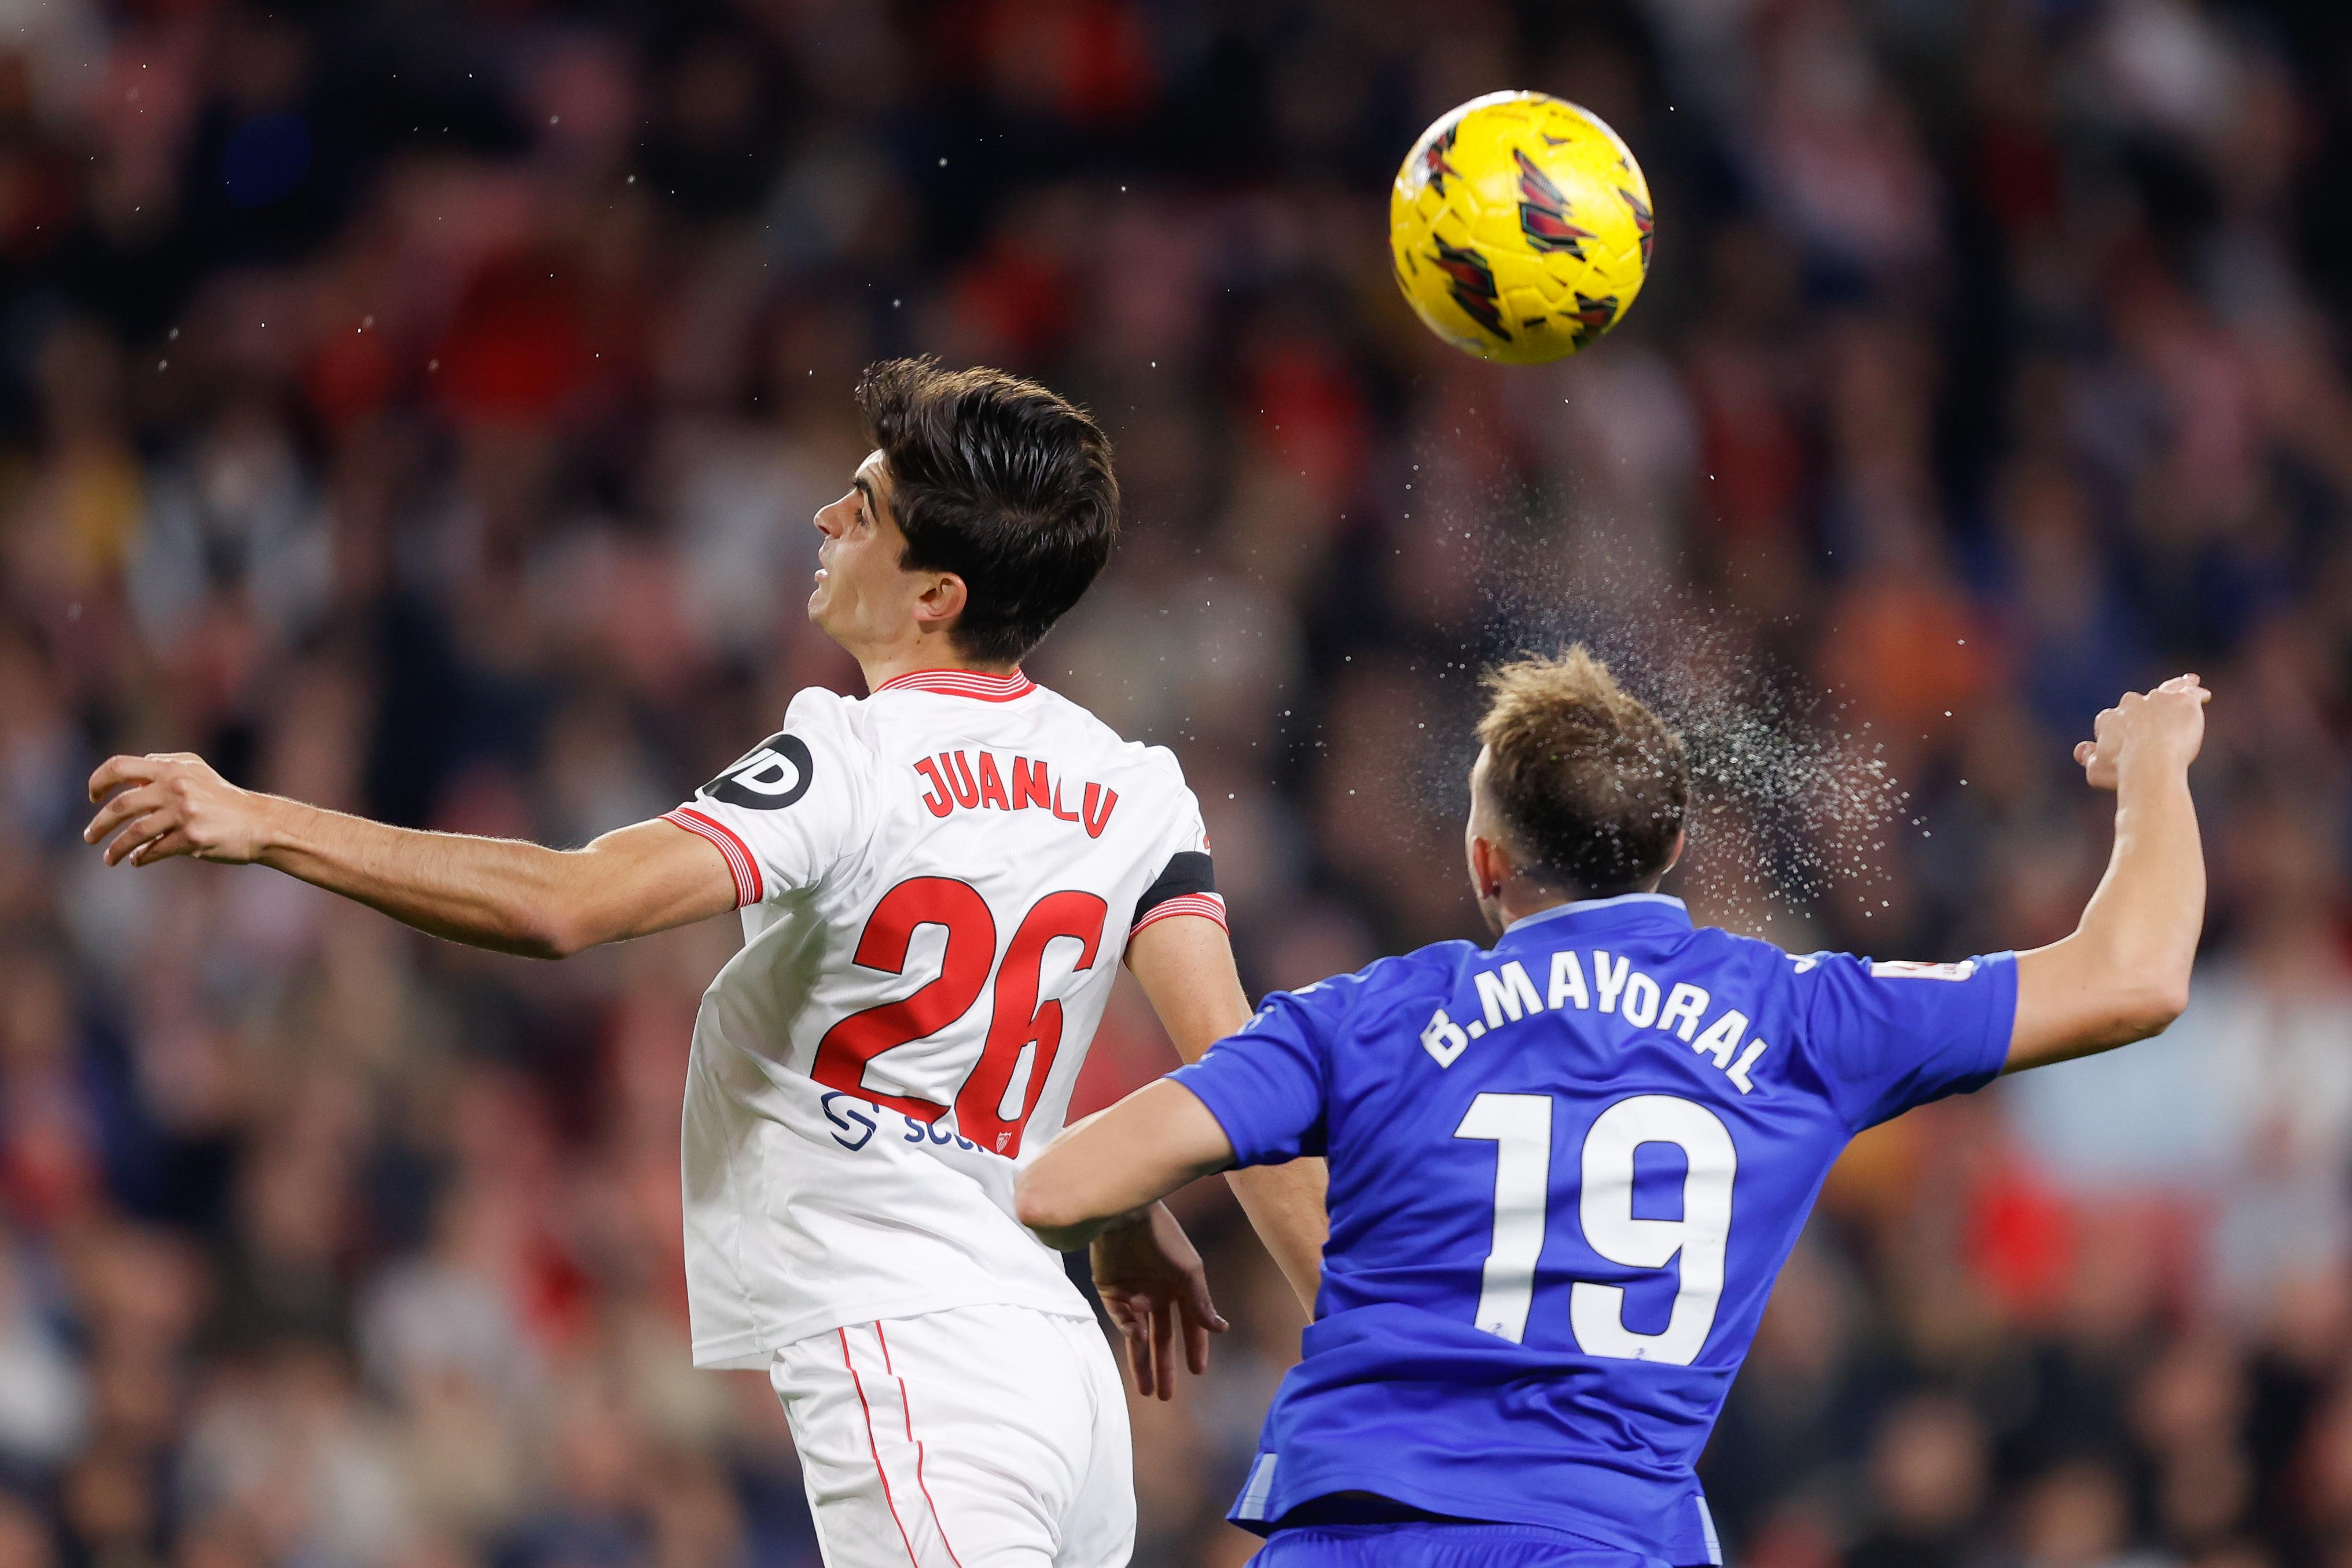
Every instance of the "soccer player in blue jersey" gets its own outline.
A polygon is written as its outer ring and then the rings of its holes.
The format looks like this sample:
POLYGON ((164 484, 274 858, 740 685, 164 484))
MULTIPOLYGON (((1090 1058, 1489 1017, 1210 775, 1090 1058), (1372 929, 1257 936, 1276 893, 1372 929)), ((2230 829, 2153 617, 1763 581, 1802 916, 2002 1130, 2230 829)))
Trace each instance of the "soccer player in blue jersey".
POLYGON ((1693 1469, 1827 1170, 1854 1134, 1914 1106, 2017 1071, 2116 1047, 2161 1031, 2183 1009, 2204 903, 2204 869, 2186 772, 2201 742, 2206 689, 2186 675, 2103 712, 2075 755, 2092 786, 2117 795, 2113 860, 2074 935, 2042 948, 1932 965, 1801 955, 1692 923, 1681 902, 1654 891, 1683 847, 1688 771, 1680 740, 1580 649, 1495 672, 1471 782, 1468 870, 1496 943, 1444 942, 1267 1001, 1249 1025, 1196 1061, 1068 1132, 1022 1178, 1019 1213, 1049 1243, 1070 1248, 1195 1177, 1223 1169, 1327 1155, 1330 1227, 1315 1321, 1277 1396, 1233 1520, 1271 1537, 1261 1568, 1687 1568, 1723 1561, 1693 1469))

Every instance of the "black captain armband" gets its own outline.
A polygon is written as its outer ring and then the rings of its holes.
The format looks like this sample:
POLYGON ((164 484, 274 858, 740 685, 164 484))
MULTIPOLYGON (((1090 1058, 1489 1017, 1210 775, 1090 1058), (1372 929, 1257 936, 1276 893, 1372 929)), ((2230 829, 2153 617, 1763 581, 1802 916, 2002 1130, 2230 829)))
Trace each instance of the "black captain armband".
POLYGON ((1198 915, 1213 920, 1222 928, 1227 926, 1223 901, 1215 892, 1213 861, 1206 852, 1179 852, 1136 904, 1129 936, 1158 920, 1180 915, 1198 915))

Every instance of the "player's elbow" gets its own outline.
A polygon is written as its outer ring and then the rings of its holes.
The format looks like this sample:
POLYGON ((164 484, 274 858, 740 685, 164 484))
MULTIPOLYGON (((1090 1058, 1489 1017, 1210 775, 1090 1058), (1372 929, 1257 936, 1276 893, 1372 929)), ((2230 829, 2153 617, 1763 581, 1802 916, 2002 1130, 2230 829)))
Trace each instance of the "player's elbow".
POLYGON ((2163 1033, 2186 1010, 2189 998, 2187 976, 2170 977, 2141 974, 2120 977, 2108 991, 2101 1045, 2109 1048, 2137 1042, 2163 1033))
POLYGON ((2096 951, 2085 944, 2063 945, 2020 956, 2020 993, 2008 1071, 2030 1069, 2112 1051, 2164 1033, 2187 1009, 2189 998, 2189 962, 2156 961, 2096 951))
POLYGON ((598 944, 604 939, 591 921, 576 912, 546 909, 528 911, 518 923, 520 929, 515 950, 523 956, 550 961, 565 959, 598 944))
POLYGON ((1089 1223, 1095 1217, 1085 1212, 1066 1182, 1040 1165, 1024 1173, 1015 1185, 1015 1214, 1017 1220, 1055 1250, 1076 1250, 1090 1240, 1089 1223))
POLYGON ((1018 1177, 1015 1188, 1015 1216, 1024 1227, 1036 1230, 1066 1227, 1072 1220, 1071 1208, 1051 1181, 1040 1179, 1039 1169, 1034 1167, 1018 1177))
POLYGON ((2187 1010, 2189 998, 2189 979, 2185 975, 2175 977, 2150 978, 2136 988, 2121 1010, 2123 1023, 2133 1031, 2133 1039, 2146 1039, 2162 1033, 2187 1010))
POLYGON ((646 904, 628 867, 599 858, 594 844, 584 850, 535 850, 526 873, 505 889, 505 922, 514 934, 512 951, 538 959, 559 960, 631 935, 646 904))
POLYGON ((531 935, 523 938, 514 949, 519 956, 541 961, 555 961, 570 957, 589 945, 567 935, 547 933, 531 935))

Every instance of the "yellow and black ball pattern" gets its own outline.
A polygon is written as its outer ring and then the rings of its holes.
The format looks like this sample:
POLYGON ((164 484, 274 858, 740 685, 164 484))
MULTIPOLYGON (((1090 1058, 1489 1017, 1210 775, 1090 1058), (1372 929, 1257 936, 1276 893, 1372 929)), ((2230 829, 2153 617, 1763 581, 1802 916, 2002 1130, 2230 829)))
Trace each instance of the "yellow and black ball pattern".
POLYGON ((1578 351, 1609 330, 1631 305, 1647 276, 1654 219, 1646 181, 1630 152, 1606 123, 1574 104, 1539 93, 1507 90, 1473 99, 1439 119, 1422 137, 1400 169, 1391 196, 1391 241, 1397 281, 1417 314, 1440 338, 1475 356, 1509 363, 1540 363, 1578 351))

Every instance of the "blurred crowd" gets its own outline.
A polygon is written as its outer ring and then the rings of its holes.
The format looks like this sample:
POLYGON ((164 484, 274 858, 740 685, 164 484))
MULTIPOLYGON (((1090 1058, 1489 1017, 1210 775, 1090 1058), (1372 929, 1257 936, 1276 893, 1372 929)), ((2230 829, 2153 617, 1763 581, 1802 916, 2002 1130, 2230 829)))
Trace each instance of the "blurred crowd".
MULTIPOLYGON (((1174 745, 1206 807, 1249 984, 1298 985, 1401 946, 1475 933, 1457 848, 1476 667, 1517 648, 1587 636, 1687 727, 1705 777, 1684 891, 1698 914, 1791 945, 1928 959, 2042 942, 2068 930, 2105 856, 2106 818, 2067 752, 2119 691, 2193 668, 2218 692, 2199 777, 2214 897, 2193 1009, 2163 1040, 1916 1113, 1856 1144, 1790 1270, 1705 1468, 1734 1561, 1752 1568, 2346 1568, 2352 1563, 2352 27, 2339 5, 2143 0, 675 0, 667 4, 0 0, 0 1568, 803 1568, 816 1558, 785 1427, 761 1378, 688 1369, 679 1251, 677 1109, 695 999, 737 939, 728 921, 547 967, 442 946, 267 873, 177 864, 108 873, 78 841, 88 770, 111 750, 196 749, 242 782, 407 823, 572 843, 667 809, 769 728, 794 688, 857 675, 802 619, 820 506, 864 455, 847 390, 870 357, 912 350, 1034 372, 1097 410, 1117 441, 1129 522, 1114 568, 1029 668, 1133 737, 1174 745), (1660 216, 1654 276, 1611 339, 1557 367, 1499 371, 1441 348, 1396 298, 1384 247, 1387 180, 1419 129, 1453 102, 1515 85, 1557 91, 1602 114, 1643 160, 1660 216)), ((1302 1318, 1219 1187, 1185 1200, 1234 1330, 1205 1380, 1137 1413, 1143 1568, 1240 1563, 1254 1542, 1221 1521, 1302 1318)), ((1121 997, 1081 1095, 1097 1104, 1172 1062, 1145 1009, 1121 997)))

